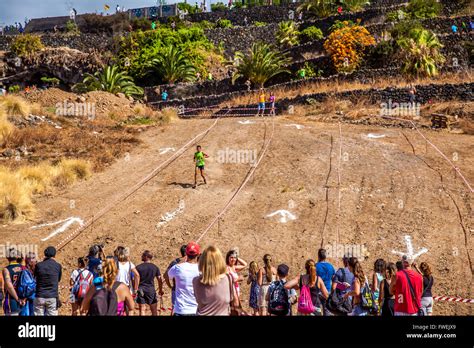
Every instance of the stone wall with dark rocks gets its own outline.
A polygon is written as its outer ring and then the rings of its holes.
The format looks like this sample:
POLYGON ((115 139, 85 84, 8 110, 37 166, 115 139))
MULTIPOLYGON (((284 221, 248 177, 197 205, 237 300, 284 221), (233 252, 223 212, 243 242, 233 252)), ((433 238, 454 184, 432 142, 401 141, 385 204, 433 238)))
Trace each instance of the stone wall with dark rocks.
MULTIPOLYGON (((66 47, 79 50, 85 52, 89 52, 93 50, 104 52, 108 50, 112 50, 114 46, 114 40, 111 36, 96 34, 86 34, 82 33, 75 36, 64 34, 45 33, 41 35, 41 40, 45 46, 54 48, 61 47, 66 47)), ((0 50, 8 50, 14 37, 12 36, 0 36, 0 50)))

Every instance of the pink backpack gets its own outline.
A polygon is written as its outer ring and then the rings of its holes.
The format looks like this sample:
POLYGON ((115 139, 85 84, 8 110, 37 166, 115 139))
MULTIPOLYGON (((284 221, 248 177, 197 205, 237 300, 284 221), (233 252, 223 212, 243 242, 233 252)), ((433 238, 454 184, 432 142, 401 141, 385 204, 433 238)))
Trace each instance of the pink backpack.
POLYGON ((315 309, 315 308, 312 302, 310 290, 309 286, 307 284, 305 285, 302 284, 302 277, 300 277, 300 296, 298 302, 298 307, 297 309, 299 313, 304 314, 310 314, 314 313, 315 309))

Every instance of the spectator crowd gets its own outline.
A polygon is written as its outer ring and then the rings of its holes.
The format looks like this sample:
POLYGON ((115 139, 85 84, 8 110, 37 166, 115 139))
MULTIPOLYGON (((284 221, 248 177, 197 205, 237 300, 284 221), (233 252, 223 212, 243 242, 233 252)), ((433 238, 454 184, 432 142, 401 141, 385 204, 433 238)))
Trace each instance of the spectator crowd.
MULTIPOLYGON (((304 269, 291 271, 298 276, 290 276, 290 267, 284 263, 275 265, 271 254, 265 254, 260 265, 258 261, 246 262, 239 254, 239 249, 229 250, 224 256, 216 246, 209 246, 204 250, 194 241, 180 247, 178 257, 171 262, 164 273, 155 265, 153 253, 148 250, 143 251, 140 265, 135 265, 131 260, 130 248, 118 246, 111 255, 106 255, 103 245, 91 245, 87 256, 77 258, 77 266, 70 275, 67 301, 71 306, 71 315, 110 316, 145 315, 150 314, 156 317, 163 309, 163 296, 167 287, 171 291, 172 316, 240 316, 244 315, 263 316, 404 316, 433 315, 432 289, 434 281, 430 266, 424 261, 419 266, 405 255, 395 263, 381 259, 377 259, 372 270, 364 270, 358 259, 351 255, 345 255, 337 269, 326 259, 326 249, 318 249, 317 260, 309 259, 304 263, 304 269), (249 286, 248 297, 243 300, 243 286, 249 286), (248 306, 243 306, 242 302, 248 302, 248 306)), ((59 285, 63 275, 62 267, 56 260, 56 249, 50 245, 44 251, 43 261, 31 252, 24 255, 14 248, 9 248, 6 253, 8 264, 0 273, 0 299, 5 316, 56 316, 62 304, 59 295, 59 285)))

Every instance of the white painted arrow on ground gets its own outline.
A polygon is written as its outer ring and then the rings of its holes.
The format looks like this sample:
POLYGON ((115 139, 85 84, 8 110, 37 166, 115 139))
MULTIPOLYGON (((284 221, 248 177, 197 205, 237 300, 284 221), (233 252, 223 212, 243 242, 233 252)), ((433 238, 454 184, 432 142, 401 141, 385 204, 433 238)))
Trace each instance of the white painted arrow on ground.
POLYGON ((407 250, 406 252, 403 252, 392 250, 392 253, 396 254, 401 255, 401 256, 406 255, 408 259, 413 260, 414 260, 421 255, 429 251, 428 250, 427 248, 423 248, 419 249, 417 253, 414 253, 414 251, 412 243, 411 236, 407 235, 405 235, 404 239, 405 239, 407 250))
POLYGON ((256 123, 254 121, 246 120, 244 121, 237 121, 241 124, 251 124, 256 123))
POLYGON ((266 216, 268 217, 272 217, 276 215, 280 215, 280 217, 279 222, 284 223, 285 223, 289 220, 296 220, 296 216, 294 215, 290 212, 286 210, 278 210, 266 216))
POLYGON ((175 148, 173 147, 169 148, 169 147, 167 148, 160 148, 160 150, 159 154, 162 155, 167 153, 171 151, 175 151, 175 148))
POLYGON ((302 129, 306 126, 295 124, 287 124, 289 125, 285 125, 291 127, 296 127, 298 129, 302 129))
POLYGON ((63 225, 52 232, 46 237, 42 239, 41 240, 41 241, 45 241, 53 237, 58 234, 63 232, 67 230, 72 224, 77 223, 82 227, 84 223, 82 219, 78 217, 69 217, 69 218, 62 220, 56 222, 43 224, 31 227, 31 229, 38 229, 43 227, 52 226, 58 225, 62 223, 63 225))

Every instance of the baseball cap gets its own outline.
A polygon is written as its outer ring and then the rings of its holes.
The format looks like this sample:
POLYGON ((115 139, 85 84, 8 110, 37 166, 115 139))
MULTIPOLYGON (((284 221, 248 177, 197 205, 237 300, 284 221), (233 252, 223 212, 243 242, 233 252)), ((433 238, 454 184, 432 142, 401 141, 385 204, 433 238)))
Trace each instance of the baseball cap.
POLYGON ((191 256, 196 256, 200 254, 200 249, 199 245, 195 242, 189 242, 186 248, 186 255, 191 256))

